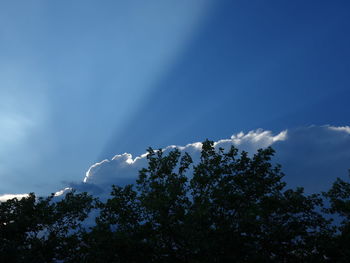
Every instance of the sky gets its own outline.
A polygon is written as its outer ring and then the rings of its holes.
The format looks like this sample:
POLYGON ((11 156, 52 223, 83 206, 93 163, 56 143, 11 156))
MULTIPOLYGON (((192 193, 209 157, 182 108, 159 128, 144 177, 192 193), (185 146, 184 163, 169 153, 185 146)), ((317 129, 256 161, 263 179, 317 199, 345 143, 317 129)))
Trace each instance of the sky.
POLYGON ((350 119, 350 34, 349 1, 270 1, 199 0, 97 1, 89 0, 63 1, 31 0, 27 1, 1 1, 0 7, 0 195, 33 192, 47 194, 82 181, 91 165, 125 152, 139 157, 149 147, 164 148, 170 145, 185 145, 208 138, 217 141, 237 135, 242 131, 245 135, 264 131, 274 137, 286 130, 288 135, 284 140, 271 143, 280 151, 280 160, 290 174, 290 182, 308 185, 321 169, 316 167, 319 159, 325 158, 330 164, 327 169, 334 169, 335 173, 318 183, 320 189, 346 167, 350 119), (333 153, 331 158, 327 152, 327 148, 333 153), (312 160, 300 156, 313 156, 312 160), (303 173, 311 174, 307 180, 303 173), (315 153, 324 153, 322 158, 315 153))

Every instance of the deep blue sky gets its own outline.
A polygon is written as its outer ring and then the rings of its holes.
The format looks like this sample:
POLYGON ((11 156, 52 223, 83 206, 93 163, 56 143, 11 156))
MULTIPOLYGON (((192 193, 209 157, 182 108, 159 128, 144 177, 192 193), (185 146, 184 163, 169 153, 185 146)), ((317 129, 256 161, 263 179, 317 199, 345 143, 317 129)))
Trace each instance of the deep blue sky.
POLYGON ((314 124, 346 125, 350 124, 350 108, 348 104, 350 97, 350 1, 279 1, 185 0, 133 1, 38 1, 9 1, 0 3, 0 181, 0 193, 16 193, 33 191, 43 193, 54 191, 64 182, 82 179, 87 168, 93 163, 122 152, 141 153, 149 146, 157 148, 172 144, 184 144, 209 138, 215 140, 228 137, 236 132, 262 128, 277 132, 283 129, 314 124))

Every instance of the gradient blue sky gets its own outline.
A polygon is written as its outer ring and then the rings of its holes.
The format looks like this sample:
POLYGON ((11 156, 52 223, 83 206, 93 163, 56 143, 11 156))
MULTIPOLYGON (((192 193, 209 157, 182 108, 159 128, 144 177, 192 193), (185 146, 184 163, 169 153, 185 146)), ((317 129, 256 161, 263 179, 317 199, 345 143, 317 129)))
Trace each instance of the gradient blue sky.
POLYGON ((91 164, 119 153, 128 152, 139 155, 149 146, 164 147, 170 144, 184 144, 209 138, 215 140, 228 137, 233 133, 261 128, 277 131, 294 127, 329 124, 336 126, 349 125, 350 121, 350 1, 252 1, 215 0, 101 1, 84 0, 68 1, 33 0, 29 1, 0 1, 0 193, 52 192, 67 182, 81 180, 91 164))

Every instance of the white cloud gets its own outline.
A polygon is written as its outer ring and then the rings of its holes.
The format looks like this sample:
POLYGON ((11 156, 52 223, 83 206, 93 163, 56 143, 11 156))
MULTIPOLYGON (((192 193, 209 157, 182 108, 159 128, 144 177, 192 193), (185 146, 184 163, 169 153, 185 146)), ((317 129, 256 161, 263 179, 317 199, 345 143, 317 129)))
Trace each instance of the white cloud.
POLYGON ((346 132, 350 134, 350 128, 349 126, 345 126, 339 127, 329 126, 329 129, 337 131, 342 131, 346 132))
MULTIPOLYGON (((147 166, 146 154, 133 158, 131 154, 126 153, 114 156, 111 160, 104 160, 93 165, 89 168, 83 181, 85 183, 101 185, 105 185, 118 184, 118 182, 136 178, 140 169, 147 166)), ((258 149, 267 147, 271 145, 275 142, 285 140, 286 138, 287 131, 283 131, 277 135, 273 135, 271 131, 265 131, 261 129, 255 131, 251 131, 246 134, 242 132, 231 137, 231 139, 220 140, 214 144, 216 148, 222 147, 220 148, 229 149, 233 144, 243 150, 250 152, 254 152, 258 149)), ((166 153, 177 147, 181 152, 188 152, 196 162, 199 158, 202 145, 199 141, 195 143, 192 143, 185 146, 178 146, 172 145, 165 148, 164 151, 166 153)))
MULTIPOLYGON (((282 170, 286 174, 285 179, 290 187, 304 186, 307 192, 317 192, 326 190, 337 177, 347 178, 347 172, 350 167, 350 126, 341 127, 327 126, 310 126, 287 130, 274 134, 273 132, 260 129, 246 133, 241 132, 232 136, 228 139, 220 140, 214 143, 215 147, 220 148, 229 149, 232 145, 236 146, 239 150, 245 150, 252 155, 257 149, 272 146, 276 151, 274 162, 282 164, 282 170)), ((78 190, 90 192, 101 196, 109 193, 112 184, 122 185, 126 183, 133 183, 138 175, 138 171, 147 166, 147 153, 133 158, 132 154, 124 153, 94 164, 87 171, 83 182, 79 183, 73 183, 68 187, 60 191, 56 192, 55 196, 60 196, 74 188, 78 190)), ((163 149, 166 154, 176 147, 182 152, 187 152, 192 156, 194 163, 198 162, 202 145, 200 141, 182 146, 171 145, 163 149)), ((27 196, 27 194, 6 194, 0 196, 0 202, 15 197, 19 198, 27 196)))
MULTIPOLYGON (((288 130, 275 134, 273 132, 260 129, 246 133, 242 132, 234 135, 229 139, 225 139, 215 142, 214 147, 228 149, 233 145, 239 149, 247 151, 252 154, 259 148, 265 148, 271 145, 276 151, 275 162, 282 164, 282 168, 286 175, 285 179, 290 187, 303 186, 308 192, 325 190, 329 187, 336 177, 347 177, 347 168, 350 168, 350 127, 318 126, 305 127, 288 130)), ((126 153, 114 156, 111 160, 104 160, 91 166, 87 172, 84 181, 89 190, 93 186, 99 187, 95 189, 111 190, 108 186, 112 184, 123 184, 135 180, 140 169, 147 166, 146 154, 133 158, 131 154, 126 153)), ((169 146, 164 149, 165 153, 177 147, 181 152, 188 152, 193 158, 195 162, 198 161, 202 144, 198 142, 182 146, 169 146)), ((84 183, 79 186, 84 188, 84 183)))
POLYGON ((287 130, 283 131, 276 135, 273 135, 271 131, 266 131, 259 129, 255 131, 251 131, 246 134, 242 132, 231 136, 231 139, 220 140, 214 144, 217 147, 221 147, 227 149, 233 145, 237 147, 241 150, 244 150, 250 153, 254 152, 260 148, 265 148, 272 145, 274 143, 279 141, 283 141, 287 139, 287 130))
POLYGON ((24 197, 28 197, 28 194, 3 194, 5 195, 0 195, 0 202, 3 202, 8 200, 11 199, 15 198, 20 199, 24 197))
POLYGON ((56 197, 58 197, 63 195, 68 192, 72 190, 72 188, 71 187, 67 187, 59 191, 58 191, 53 195, 56 197))

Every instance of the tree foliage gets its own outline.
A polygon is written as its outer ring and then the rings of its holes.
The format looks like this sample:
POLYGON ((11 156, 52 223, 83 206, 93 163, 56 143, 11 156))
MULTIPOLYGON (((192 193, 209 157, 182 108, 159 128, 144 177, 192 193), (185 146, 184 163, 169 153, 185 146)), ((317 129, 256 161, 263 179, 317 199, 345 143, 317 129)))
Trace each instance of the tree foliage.
POLYGON ((38 198, 32 193, 25 197, 19 200, 16 198, 0 203, 0 262, 53 262, 56 260, 69 258, 71 253, 75 253, 74 249, 76 245, 80 243, 79 238, 79 234, 82 228, 82 223, 87 217, 92 207, 92 197, 85 193, 78 193, 70 192, 60 201, 53 202, 54 195, 44 198, 38 198))
POLYGON ((175 149, 166 155, 160 150, 156 151, 150 148, 147 157, 149 166, 140 170, 138 179, 133 185, 113 186, 110 198, 104 201, 98 200, 85 193, 69 193, 60 201, 55 201, 53 195, 47 198, 36 198, 34 194, 22 199, 13 199, 0 203, 0 262, 7 262, 116 262, 347 262, 350 257, 350 184, 340 179, 336 180, 327 193, 306 195, 302 188, 288 189, 284 180, 280 165, 273 165, 271 159, 274 154, 273 149, 269 148, 260 150, 252 156, 233 147, 229 150, 215 149, 213 141, 203 141, 200 161, 194 164, 190 155, 175 149), (94 226, 84 227, 84 221, 93 209, 96 216, 94 226))

